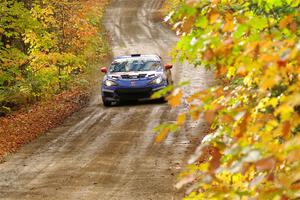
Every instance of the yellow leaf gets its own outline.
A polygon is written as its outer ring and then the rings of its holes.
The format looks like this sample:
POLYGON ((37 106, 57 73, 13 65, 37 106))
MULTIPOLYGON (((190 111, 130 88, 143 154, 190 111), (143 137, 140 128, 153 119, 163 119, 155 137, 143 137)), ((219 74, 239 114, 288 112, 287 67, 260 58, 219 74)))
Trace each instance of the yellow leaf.
POLYGON ((198 120, 202 109, 198 106, 192 105, 191 105, 190 109, 190 113, 191 119, 195 121, 196 120, 198 120))
POLYGON ((225 19, 225 24, 223 28, 223 32, 231 32, 233 31, 235 26, 234 25, 233 20, 231 15, 227 15, 225 19))
POLYGON ((284 105, 281 105, 275 112, 276 117, 278 115, 280 115, 281 122, 282 121, 290 120, 291 117, 293 112, 294 112, 294 111, 293 107, 290 106, 286 104, 282 104, 284 105))
POLYGON ((212 22, 212 24, 216 22, 218 19, 220 15, 218 12, 214 11, 213 10, 210 14, 209 12, 209 19, 211 24, 212 22))
POLYGON ((232 66, 228 68, 227 77, 229 79, 235 76, 236 72, 236 68, 232 66))
POLYGON ((179 126, 184 124, 184 123, 186 120, 186 114, 184 113, 180 114, 179 114, 177 118, 177 125, 179 125, 179 126))
POLYGON ((281 78, 282 77, 278 76, 278 68, 275 66, 269 66, 265 72, 263 79, 262 77, 260 88, 264 90, 270 89, 271 88, 280 82, 281 78))
POLYGON ((161 131, 156 137, 155 141, 158 143, 159 143, 163 140, 165 139, 169 132, 169 128, 167 127, 166 127, 161 130, 161 131))

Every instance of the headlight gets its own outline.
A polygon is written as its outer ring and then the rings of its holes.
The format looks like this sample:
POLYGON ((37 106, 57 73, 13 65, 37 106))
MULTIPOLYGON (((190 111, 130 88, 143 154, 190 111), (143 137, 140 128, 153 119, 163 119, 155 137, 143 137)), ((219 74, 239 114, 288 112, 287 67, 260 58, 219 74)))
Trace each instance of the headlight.
POLYGON ((104 82, 105 86, 109 86, 108 87, 112 86, 116 86, 119 85, 115 82, 110 80, 105 80, 104 82))
POLYGON ((160 76, 150 82, 152 84, 161 84, 163 82, 163 78, 160 76))

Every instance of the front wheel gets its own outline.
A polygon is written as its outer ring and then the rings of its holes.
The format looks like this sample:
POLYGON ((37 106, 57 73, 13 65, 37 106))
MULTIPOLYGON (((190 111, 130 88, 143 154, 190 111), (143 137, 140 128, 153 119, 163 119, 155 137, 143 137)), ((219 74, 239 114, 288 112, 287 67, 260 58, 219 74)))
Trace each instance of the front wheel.
POLYGON ((103 105, 106 107, 112 106, 111 105, 111 101, 105 100, 105 98, 102 98, 103 105))
POLYGON ((159 97, 161 98, 157 99, 159 103, 166 103, 167 101, 165 97, 159 97))

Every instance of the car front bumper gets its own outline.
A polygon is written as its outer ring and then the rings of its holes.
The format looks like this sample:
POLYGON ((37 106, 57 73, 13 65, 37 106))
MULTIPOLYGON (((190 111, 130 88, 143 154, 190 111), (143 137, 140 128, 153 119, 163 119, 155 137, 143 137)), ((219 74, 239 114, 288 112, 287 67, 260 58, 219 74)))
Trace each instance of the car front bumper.
POLYGON ((102 97, 107 101, 122 101, 141 100, 147 100, 151 99, 152 94, 166 87, 166 85, 163 85, 158 87, 152 88, 153 87, 134 88, 102 88, 102 97))

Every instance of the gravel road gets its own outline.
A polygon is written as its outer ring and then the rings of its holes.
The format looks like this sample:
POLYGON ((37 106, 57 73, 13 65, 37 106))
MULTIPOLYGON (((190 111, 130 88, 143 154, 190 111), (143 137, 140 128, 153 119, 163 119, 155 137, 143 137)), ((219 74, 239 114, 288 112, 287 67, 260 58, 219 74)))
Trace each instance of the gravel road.
MULTIPOLYGON (((207 128, 204 122, 189 122, 180 133, 172 134, 159 145, 154 142, 155 134, 152 130, 155 126, 163 122, 176 120, 176 115, 182 108, 172 110, 167 104, 161 104, 153 102, 116 106, 109 108, 104 108, 100 99, 99 92, 90 105, 68 118, 61 126, 54 129, 24 147, 17 153, 7 157, 5 162, 0 165, 0 199, 22 199, 35 200, 50 199, 121 200, 135 200, 150 199, 154 200, 179 199, 183 195, 183 191, 175 191, 174 186, 178 173, 199 141, 200 136, 207 128)), ((161 0, 112 0, 107 10, 104 23, 112 38, 112 48, 114 56, 135 53, 153 53, 160 54, 165 61, 169 61, 168 52, 178 39, 174 33, 166 28, 157 20, 156 11, 161 5, 161 0)), ((191 85, 184 93, 190 93, 195 90, 204 88, 212 83, 212 75, 201 68, 196 69, 186 64, 175 64, 173 71, 173 78, 176 82, 191 79, 191 85)))

